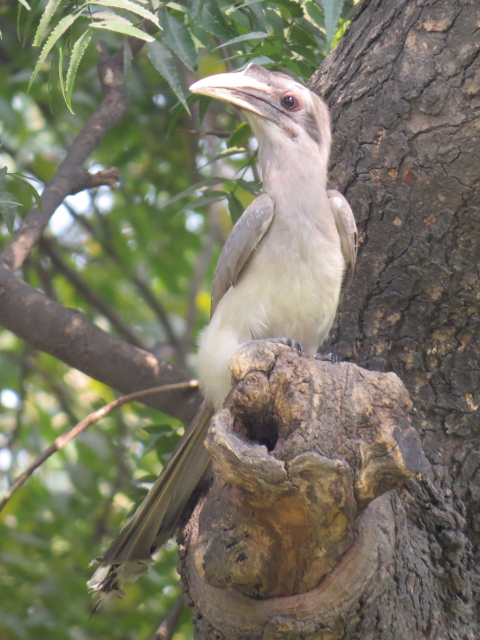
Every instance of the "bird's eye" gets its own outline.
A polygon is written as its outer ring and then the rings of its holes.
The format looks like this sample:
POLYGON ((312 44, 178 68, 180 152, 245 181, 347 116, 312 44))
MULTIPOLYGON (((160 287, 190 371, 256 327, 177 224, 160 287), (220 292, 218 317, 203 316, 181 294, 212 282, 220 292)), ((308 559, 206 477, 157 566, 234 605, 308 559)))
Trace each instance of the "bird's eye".
POLYGON ((297 111, 302 107, 302 103, 300 97, 295 94, 288 92, 283 95, 281 99, 281 105, 286 109, 290 111, 297 111))

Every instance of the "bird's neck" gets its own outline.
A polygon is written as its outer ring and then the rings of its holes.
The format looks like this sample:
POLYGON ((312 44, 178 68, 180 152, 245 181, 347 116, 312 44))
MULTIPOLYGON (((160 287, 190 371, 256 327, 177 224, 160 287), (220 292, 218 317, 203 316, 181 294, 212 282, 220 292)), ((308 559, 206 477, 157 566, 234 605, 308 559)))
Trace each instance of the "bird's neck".
POLYGON ((274 199, 276 206, 276 212, 287 216, 301 210, 303 216, 310 217, 318 217, 319 208, 324 209, 327 198, 326 192, 327 172, 326 165, 327 159, 322 156, 321 151, 314 147, 309 148, 291 141, 286 146, 261 144, 259 150, 259 164, 264 183, 262 190, 274 199))

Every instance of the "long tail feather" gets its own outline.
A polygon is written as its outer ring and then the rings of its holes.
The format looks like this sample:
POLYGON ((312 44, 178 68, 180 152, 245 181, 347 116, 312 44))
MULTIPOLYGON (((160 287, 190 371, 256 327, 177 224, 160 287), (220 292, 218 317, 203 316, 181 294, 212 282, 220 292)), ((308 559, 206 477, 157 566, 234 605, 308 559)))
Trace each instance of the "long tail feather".
POLYGON ((204 402, 189 426, 160 475, 143 502, 112 543, 106 553, 95 560, 102 563, 87 584, 91 590, 100 595, 99 605, 114 595, 120 598, 123 594, 122 585, 124 581, 134 580, 140 575, 146 572, 152 561, 151 556, 159 548, 174 534, 183 511, 191 495, 209 467, 210 457, 204 443, 213 410, 204 402))

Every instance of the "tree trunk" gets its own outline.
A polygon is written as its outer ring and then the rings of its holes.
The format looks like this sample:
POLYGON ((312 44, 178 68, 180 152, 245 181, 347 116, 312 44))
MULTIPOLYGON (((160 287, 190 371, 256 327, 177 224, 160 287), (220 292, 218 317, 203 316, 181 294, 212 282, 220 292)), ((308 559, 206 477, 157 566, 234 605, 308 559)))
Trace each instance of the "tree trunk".
POLYGON ((344 299, 332 346, 346 363, 333 365, 294 355, 283 347, 241 352, 232 365, 237 384, 225 409, 217 416, 208 440, 218 474, 213 486, 198 505, 182 536, 182 580, 197 617, 197 638, 313 638, 325 640, 473 640, 480 637, 478 554, 480 538, 480 458, 478 409, 480 405, 480 5, 477 0, 372 0, 364 3, 346 35, 312 80, 310 86, 324 96, 331 108, 334 137, 331 181, 351 202, 360 229, 360 254, 354 284, 344 299), (407 387, 415 408, 410 416, 407 395, 397 377, 385 372, 395 372, 407 387), (420 436, 426 460, 410 425, 410 417, 420 436), (256 442, 239 439, 236 431, 256 442))

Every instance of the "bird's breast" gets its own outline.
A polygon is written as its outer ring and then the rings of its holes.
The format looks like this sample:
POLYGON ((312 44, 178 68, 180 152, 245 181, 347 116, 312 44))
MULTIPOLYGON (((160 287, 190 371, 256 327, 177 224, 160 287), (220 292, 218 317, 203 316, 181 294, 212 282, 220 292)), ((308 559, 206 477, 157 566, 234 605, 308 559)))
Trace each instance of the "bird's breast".
POLYGON ((338 234, 328 227, 326 233, 324 227, 334 223, 329 208, 323 216, 296 215, 291 209, 288 215, 275 215, 270 227, 242 271, 236 283, 227 291, 219 302, 210 323, 199 338, 198 367, 205 396, 216 408, 220 407, 230 387, 229 360, 240 345, 253 340, 284 337, 294 339, 302 344, 307 354, 314 355, 327 336, 335 316, 343 277, 344 265, 338 234))
POLYGON ((271 228, 255 251, 235 286, 229 290, 220 303, 220 311, 224 322, 235 324, 242 332, 242 341, 272 337, 289 337, 301 342, 308 353, 314 353, 326 337, 332 323, 338 303, 344 266, 339 241, 331 242, 321 228, 321 219, 312 221, 298 216, 275 216, 271 228))

